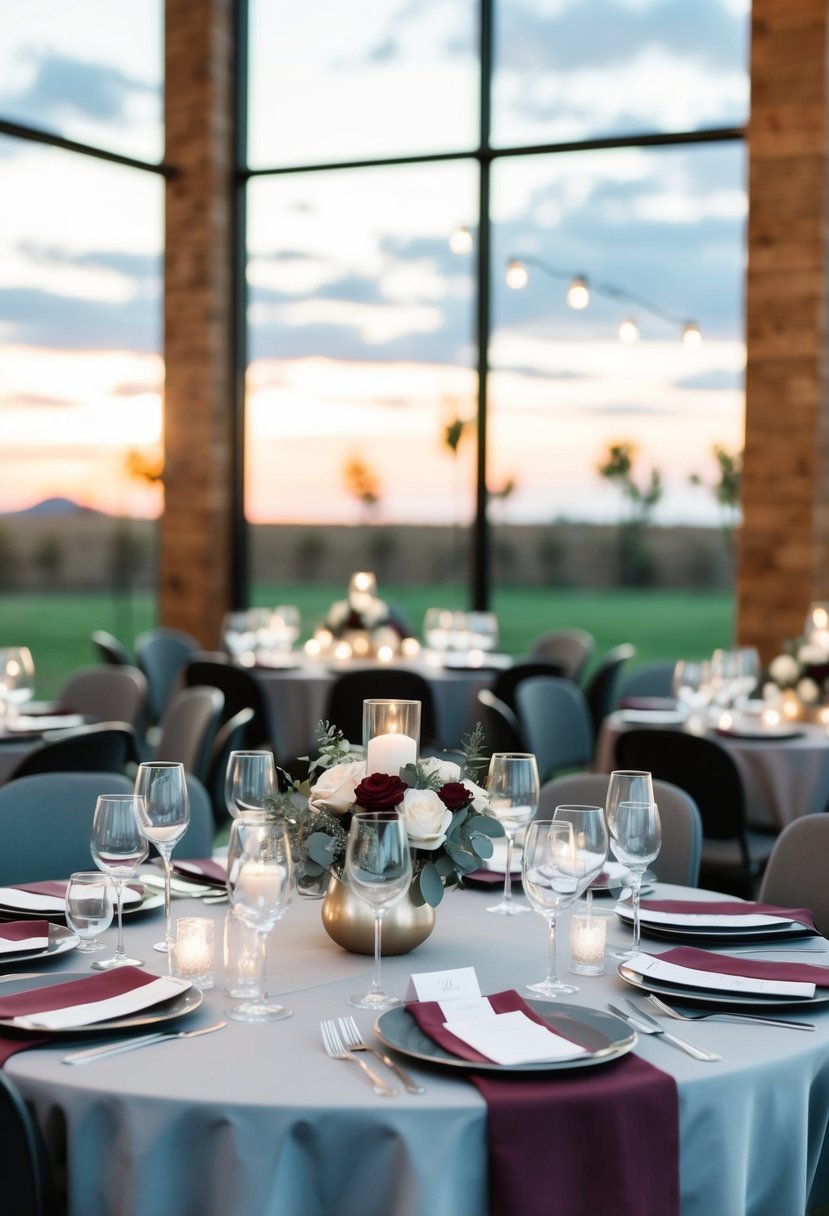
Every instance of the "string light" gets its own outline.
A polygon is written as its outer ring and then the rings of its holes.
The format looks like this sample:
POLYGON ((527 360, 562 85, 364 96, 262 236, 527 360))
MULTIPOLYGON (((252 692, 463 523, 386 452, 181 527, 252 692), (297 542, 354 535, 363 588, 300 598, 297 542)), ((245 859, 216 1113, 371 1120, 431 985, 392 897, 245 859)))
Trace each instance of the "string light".
POLYGON ((457 255, 464 255, 470 253, 473 247, 473 238, 471 230, 467 227, 462 226, 455 229, 450 238, 449 245, 451 252, 457 255))

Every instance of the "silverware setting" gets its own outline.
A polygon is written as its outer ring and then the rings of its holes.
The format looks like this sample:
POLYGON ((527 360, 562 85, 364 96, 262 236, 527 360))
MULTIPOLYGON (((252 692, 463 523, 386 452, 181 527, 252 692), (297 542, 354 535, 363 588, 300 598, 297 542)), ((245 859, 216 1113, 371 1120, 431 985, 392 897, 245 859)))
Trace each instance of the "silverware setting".
POLYGON ((662 1001, 655 994, 649 994, 647 1000, 656 1009, 668 1017, 681 1021, 691 1022, 705 1020, 711 1020, 755 1023, 807 1031, 814 1031, 815 1027, 812 1023, 789 1020, 753 1014, 721 1011, 705 1011, 681 1012, 662 1001))
POLYGON ((114 1045, 110 1045, 73 1052, 63 1057, 63 1063, 74 1065, 81 1065, 100 1059, 131 1051, 142 1047, 170 1040, 190 1038, 211 1033, 227 1026, 224 1020, 210 1026, 197 1029, 160 1032, 131 1039, 114 1045))
POLYGON ((0 976, 0 983, 16 980, 24 980, 43 977, 46 973, 31 973, 19 972, 0 976))
POLYGON ((409 1093, 417 1095, 425 1094, 426 1089, 415 1082, 408 1072, 390 1056, 384 1052, 368 1045, 362 1037, 356 1022, 352 1016, 338 1018, 340 1034, 345 1047, 354 1052, 362 1051, 371 1053, 396 1075, 409 1093))
POLYGON ((661 1036, 665 1040, 694 1058, 701 1061, 712 1062, 722 1060, 720 1055, 702 1048, 666 1031, 651 1015, 641 1009, 626 998, 626 1003, 633 1013, 626 1012, 612 1004, 607 1005, 609 1009, 641 1033, 661 1036))
POLYGON ((397 1095, 399 1091, 385 1083, 382 1079, 368 1064, 365 1060, 345 1046, 338 1029, 333 1020, 323 1020, 320 1024, 324 1048, 328 1056, 333 1059, 350 1061, 358 1065, 367 1076, 375 1093, 379 1096, 386 1097, 392 1097, 397 1095))

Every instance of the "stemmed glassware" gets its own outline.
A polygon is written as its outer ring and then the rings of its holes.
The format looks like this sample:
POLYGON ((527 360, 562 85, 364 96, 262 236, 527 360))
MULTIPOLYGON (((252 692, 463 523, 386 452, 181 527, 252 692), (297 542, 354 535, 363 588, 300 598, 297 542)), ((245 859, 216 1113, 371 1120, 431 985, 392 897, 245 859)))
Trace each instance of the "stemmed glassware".
POLYGON ((688 710, 688 725, 693 730, 699 731, 705 727, 705 711, 710 703, 713 695, 709 660, 682 660, 676 662, 672 679, 672 690, 678 705, 688 710))
POLYGON ((292 1017, 292 1011, 277 1003, 266 999, 265 986, 266 938, 277 921, 283 917, 290 903, 292 876, 290 845, 284 825, 261 816, 252 817, 238 816, 231 826, 227 857, 227 886, 232 911, 244 924, 255 930, 261 945, 257 953, 257 990, 254 996, 227 1010, 228 1017, 247 1022, 272 1022, 292 1017))
MULTIPOLYGON (((612 846, 612 838, 614 837, 618 808, 622 802, 629 801, 650 803, 655 802, 651 772, 641 770, 614 770, 610 775, 605 802, 605 815, 612 846)), ((630 951, 626 949, 611 949, 610 954, 617 958, 626 958, 630 956, 630 951)), ((641 881, 646 877, 642 874, 641 881)))
POLYGON ((348 1004, 362 1009, 381 1010, 400 1004, 399 998, 385 994, 382 985, 381 965, 382 943, 382 922, 385 911, 404 897, 412 881, 412 862, 405 825, 401 815, 394 810, 385 812, 355 812, 352 817, 346 848, 345 875, 353 891, 372 908, 374 915, 374 973, 368 993, 347 997, 348 1004))
POLYGON ((91 966, 97 970, 107 970, 128 965, 140 965, 141 961, 127 956, 124 947, 122 919, 123 890, 125 884, 133 875, 138 865, 147 858, 149 850, 147 839, 142 829, 139 812, 145 813, 142 797, 133 794, 118 795, 102 795, 98 797, 93 818, 91 845, 92 856, 96 866, 113 880, 116 895, 117 931, 116 951, 112 958, 93 962, 91 966))
POLYGON ((10 718, 17 715, 20 707, 33 697, 35 684, 35 672, 33 659, 29 647, 14 646, 0 649, 0 700, 10 718))
POLYGON ((104 948, 99 936, 111 925, 114 913, 114 887, 107 875, 97 871, 74 872, 68 880, 66 892, 66 923, 81 940, 77 947, 78 953, 94 953, 104 948))
POLYGON ((544 980, 527 985, 528 991, 547 999, 553 999, 576 992, 578 988, 559 980, 557 972, 556 945, 556 919, 558 911, 572 904, 590 882, 585 865, 574 842, 573 826, 568 820, 536 820, 529 826, 523 846, 522 863, 522 882, 532 908, 547 920, 549 929, 547 974, 544 980))
POLYGON ((530 821, 537 811, 540 795, 540 784, 535 754, 497 752, 492 754, 486 783, 492 812, 503 826, 507 842, 504 886, 502 900, 485 910, 496 915, 514 915, 532 911, 529 907, 513 899, 511 870, 512 850, 516 833, 530 821))
POLYGON ((586 901, 588 912, 592 909, 592 884, 601 872, 607 859, 609 839, 603 808, 599 806, 572 804, 563 804, 556 807, 553 816, 554 821, 567 821, 573 826, 574 844, 579 856, 584 863, 587 876, 586 901))
POLYGON ((134 792, 141 797, 138 809, 142 830, 149 841, 154 844, 162 862, 164 873, 165 935, 163 941, 154 944, 154 949, 171 955, 172 943, 171 914, 171 856, 175 845, 186 832, 190 818, 188 789, 183 764, 174 762, 147 762, 139 764, 134 792))
POLYGON ((653 802, 622 801, 617 807, 611 841, 611 847, 618 860, 627 867, 631 875, 632 903, 634 916, 632 945, 629 951, 616 953, 616 957, 629 957, 639 952, 640 943, 640 896, 643 875, 649 863, 657 857, 661 846, 661 826, 657 804, 653 802))
POLYGON ((230 816, 264 814, 270 800, 278 793, 278 786, 274 754, 268 750, 252 751, 247 749, 230 752, 226 771, 225 788, 225 800, 230 816))

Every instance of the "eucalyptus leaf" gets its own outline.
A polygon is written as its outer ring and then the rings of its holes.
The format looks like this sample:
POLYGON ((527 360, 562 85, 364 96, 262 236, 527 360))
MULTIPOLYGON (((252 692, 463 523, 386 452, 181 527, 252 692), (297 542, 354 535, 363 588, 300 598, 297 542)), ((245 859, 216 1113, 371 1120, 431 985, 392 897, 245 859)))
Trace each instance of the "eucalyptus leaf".
POLYGON ((457 838, 460 831, 468 817, 468 807, 454 813, 452 822, 447 832, 447 840, 457 838))
POLYGON ((303 869, 305 874, 310 877, 317 877, 326 872, 327 867, 319 864, 308 856, 303 863, 303 869))
POLYGON ((493 817, 484 815, 477 815, 469 822, 469 828, 470 832, 480 832, 494 838, 499 838, 504 836, 504 829, 502 824, 498 820, 493 817))
POLYGON ((446 844, 446 850, 455 867, 463 873, 471 872, 479 867, 479 860, 475 855, 468 851, 455 845, 446 844))
POLYGON ((441 854, 436 859, 434 863, 435 867, 440 875, 445 880, 455 873, 453 864, 448 856, 441 854))
POLYGON ((310 858, 326 869, 330 869, 335 859, 336 853, 336 844, 333 838, 321 832, 316 832, 309 835, 306 843, 307 853, 310 858))
POLYGON ((432 863, 427 863, 420 872, 418 885, 420 894, 425 902, 436 908, 443 898, 443 884, 437 867, 432 863))
POLYGON ((481 860, 491 858, 494 852, 494 846, 490 837, 476 831, 475 833, 470 833, 468 838, 470 846, 481 860))

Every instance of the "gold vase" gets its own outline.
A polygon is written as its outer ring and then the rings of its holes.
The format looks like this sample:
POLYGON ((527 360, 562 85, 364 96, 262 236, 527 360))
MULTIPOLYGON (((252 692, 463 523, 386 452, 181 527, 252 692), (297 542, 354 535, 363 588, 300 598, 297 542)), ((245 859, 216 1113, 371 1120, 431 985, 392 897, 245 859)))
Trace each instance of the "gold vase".
MULTIPOLYGON (((322 905, 322 924, 332 940, 349 952, 370 955, 374 954, 374 913, 367 903, 358 897, 345 881, 332 875, 322 905)), ((382 956, 408 953, 428 938, 435 924, 435 909, 427 904, 418 907, 413 901, 409 892, 402 900, 385 911, 382 926, 382 956)))

